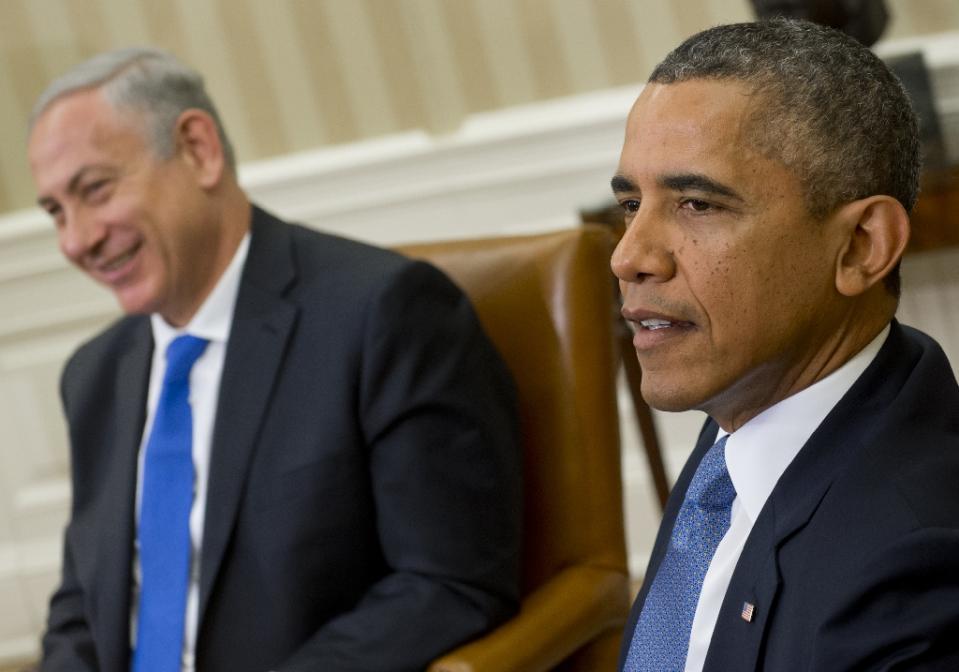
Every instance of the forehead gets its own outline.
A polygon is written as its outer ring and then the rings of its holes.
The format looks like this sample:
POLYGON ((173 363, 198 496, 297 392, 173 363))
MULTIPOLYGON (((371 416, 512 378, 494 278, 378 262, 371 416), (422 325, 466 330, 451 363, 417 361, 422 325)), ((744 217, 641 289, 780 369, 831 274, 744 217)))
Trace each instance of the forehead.
POLYGON ((757 102, 749 87, 739 82, 727 80, 693 80, 674 84, 647 84, 629 114, 619 172, 638 178, 647 173, 657 174, 694 172, 708 174, 719 173, 727 178, 754 170, 756 161, 763 159, 753 146, 750 130, 757 102))
POLYGON ((125 161, 133 153, 141 151, 145 144, 144 136, 134 119, 118 112, 108 103, 99 90, 91 89, 68 94, 50 104, 37 119, 29 134, 28 155, 31 170, 40 190, 51 188, 62 180, 70 178, 74 172, 88 165, 125 161))

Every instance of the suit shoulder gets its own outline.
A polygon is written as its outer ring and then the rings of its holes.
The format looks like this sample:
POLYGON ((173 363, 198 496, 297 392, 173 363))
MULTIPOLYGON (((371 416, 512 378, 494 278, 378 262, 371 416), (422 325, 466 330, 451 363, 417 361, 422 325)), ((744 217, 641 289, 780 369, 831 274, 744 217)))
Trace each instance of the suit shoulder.
POLYGON ((144 322, 149 319, 145 316, 130 315, 121 317, 104 329, 80 344, 74 351, 69 360, 95 358, 105 353, 111 352, 117 345, 129 342, 143 326, 144 322))
POLYGON ((872 468, 889 479, 915 516, 919 526, 938 526, 959 529, 959 490, 954 486, 959 480, 959 389, 949 361, 939 344, 931 337, 913 328, 900 326, 904 341, 912 352, 907 357, 913 364, 892 402, 876 420, 881 430, 875 438, 878 450, 870 451, 874 459, 870 463, 872 468))
MULTIPOLYGON (((317 281, 325 283, 346 281, 360 283, 376 282, 402 272, 409 267, 429 265, 424 262, 412 260, 399 252, 295 223, 287 222, 255 206, 253 220, 253 245, 258 248, 257 255, 261 260, 266 257, 272 260, 287 260, 287 253, 295 268, 296 281, 309 285, 317 281)), ((445 277, 442 272, 434 269, 433 275, 445 277)), ((251 259, 254 254, 251 247, 251 259)))
POLYGON ((301 268, 327 270, 380 268, 384 273, 410 262, 407 258, 392 250, 330 233, 312 229, 296 224, 290 224, 294 251, 298 258, 312 262, 301 268))
POLYGON ((418 291, 438 291, 444 294, 462 294, 461 290, 445 273, 428 262, 409 258, 396 251, 290 223, 294 257, 297 261, 299 280, 304 288, 314 287, 318 284, 341 290, 354 297, 402 290, 409 287, 418 291))
POLYGON ((61 384, 64 388, 78 378, 87 379, 97 371, 105 368, 104 364, 114 358, 120 350, 128 347, 133 340, 141 337, 143 328, 148 318, 144 316, 123 316, 105 329, 79 345, 67 360, 63 370, 61 384))
POLYGON ((940 426, 918 425, 888 434, 885 439, 893 448, 885 453, 885 459, 878 463, 877 467, 884 470, 894 488, 915 520, 917 526, 959 529, 959 489, 955 486, 959 481, 959 432, 952 428, 940 426))

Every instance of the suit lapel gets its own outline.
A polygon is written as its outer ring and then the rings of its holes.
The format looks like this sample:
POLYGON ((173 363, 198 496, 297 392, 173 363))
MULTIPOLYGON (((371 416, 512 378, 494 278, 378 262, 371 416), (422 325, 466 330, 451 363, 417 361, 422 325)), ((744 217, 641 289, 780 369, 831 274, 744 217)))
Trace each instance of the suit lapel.
POLYGON ((894 321, 890 335, 876 358, 816 430, 781 477, 750 533, 730 582, 714 631, 703 672, 728 672, 757 669, 759 653, 782 580, 778 563, 779 548, 806 526, 827 494, 835 479, 871 441, 881 424, 878 420, 901 388, 914 365, 915 353, 907 353, 901 329, 894 321), (747 603, 753 607, 751 620, 743 619, 743 606, 747 603))
POLYGON ((132 346, 118 358, 116 373, 115 445, 110 446, 110 467, 100 505, 99 537, 96 549, 97 558, 91 566, 95 570, 89 578, 96 604, 96 625, 94 629, 101 668, 104 672, 119 672, 127 670, 130 645, 130 596, 132 577, 137 460, 145 419, 146 399, 153 344, 149 321, 141 319, 132 346))
POLYGON ((281 296, 295 277, 289 229, 262 211, 254 209, 250 250, 242 277, 224 363, 213 437, 201 567, 199 615, 201 624, 233 530, 257 436, 271 397, 275 380, 283 360, 285 348, 294 326, 297 313, 296 308, 281 296))
POLYGON ((778 565, 775 523, 775 515, 765 515, 770 507, 768 503, 753 528, 741 555, 723 601, 703 668, 704 672, 743 672, 757 669, 758 657, 772 610, 780 587, 781 579, 778 565))
POLYGON ((819 429, 815 432, 780 479, 750 533, 730 581, 717 621, 704 667, 704 672, 728 672, 757 669, 758 658, 781 583, 778 553, 782 544, 802 529, 812 517, 834 480, 858 445, 853 435, 839 423, 828 418, 819 429))

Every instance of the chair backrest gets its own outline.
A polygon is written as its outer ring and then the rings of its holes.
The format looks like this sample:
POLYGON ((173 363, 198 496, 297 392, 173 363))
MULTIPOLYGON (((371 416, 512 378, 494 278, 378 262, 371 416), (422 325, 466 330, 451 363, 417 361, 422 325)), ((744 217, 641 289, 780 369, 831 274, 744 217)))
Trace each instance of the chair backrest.
POLYGON ((570 566, 585 564, 627 572, 623 520, 616 380, 617 364, 613 337, 614 307, 609 260, 612 244, 610 232, 594 225, 572 230, 540 235, 409 245, 398 250, 411 257, 426 259, 443 270, 469 295, 486 330, 514 376, 518 391, 525 462, 524 594, 529 593, 558 572, 570 566))

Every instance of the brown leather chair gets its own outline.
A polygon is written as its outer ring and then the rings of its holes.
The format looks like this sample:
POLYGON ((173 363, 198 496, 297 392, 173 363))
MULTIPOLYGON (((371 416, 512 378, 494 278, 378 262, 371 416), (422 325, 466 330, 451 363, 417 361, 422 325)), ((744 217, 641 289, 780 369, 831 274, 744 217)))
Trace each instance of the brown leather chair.
POLYGON ((615 316, 611 296, 609 261, 613 241, 608 230, 594 226, 544 235, 412 245, 400 249, 409 256, 426 259, 447 272, 470 296, 487 331, 513 373, 518 388, 525 463, 525 517, 521 613, 494 631, 435 661, 429 672, 538 672, 548 670, 591 672, 615 669, 621 632, 628 608, 628 576, 624 536, 617 401, 615 383, 618 362, 613 333, 615 316))
MULTIPOLYGON (((652 410, 646 403, 641 394, 642 372, 632 341, 633 334, 624 320, 618 319, 616 325, 616 336, 626 382, 631 398, 634 416, 642 441, 642 446, 645 453, 650 474, 661 509, 664 510, 669 494, 670 486, 663 459, 661 444, 652 410)), ((625 225, 622 206, 614 203, 607 206, 581 211, 581 221, 588 225, 600 225, 610 230, 614 240, 619 242, 625 231, 625 225)), ((621 302, 621 295, 618 285, 613 292, 614 301, 618 306, 621 302)))

